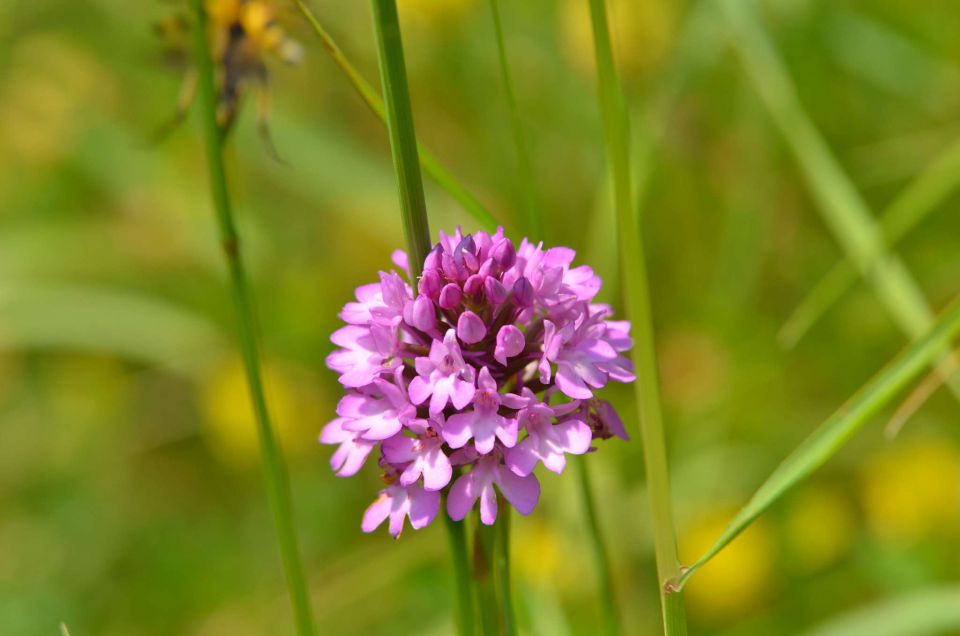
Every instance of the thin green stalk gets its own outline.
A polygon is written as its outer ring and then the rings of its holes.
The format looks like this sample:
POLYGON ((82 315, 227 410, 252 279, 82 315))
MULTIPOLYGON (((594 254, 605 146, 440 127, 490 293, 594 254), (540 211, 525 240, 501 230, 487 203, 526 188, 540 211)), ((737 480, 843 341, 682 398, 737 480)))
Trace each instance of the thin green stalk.
MULTIPOLYGON (((429 228, 419 166, 416 140, 405 67, 401 36, 395 0, 372 0, 378 47, 378 55, 385 101, 385 112, 395 170, 397 175, 402 217, 409 256, 408 261, 414 284, 420 276, 423 263, 431 247, 429 228)), ((462 636, 471 636, 473 632, 473 606, 470 598, 467 547, 463 523, 455 522, 444 514, 447 521, 457 587, 457 619, 458 633, 462 636)), ((373 109, 383 114, 384 106, 373 109)))
POLYGON ((636 344, 632 354, 638 378, 634 385, 639 412, 647 481, 653 526, 657 569, 665 635, 686 635, 686 618, 680 593, 671 593, 667 583, 680 574, 672 509, 651 311, 644 253, 640 230, 631 203, 629 135, 629 121, 613 59, 605 0, 589 0, 597 66, 599 99, 609 164, 612 172, 622 274, 625 285, 626 313, 633 326, 636 344))
MULTIPOLYGON (((878 297, 896 323, 912 341, 927 332, 933 321, 933 315, 921 289, 899 258, 887 250, 881 233, 868 207, 831 152, 825 141, 803 108, 786 68, 760 22, 752 0, 718 0, 734 36, 734 41, 748 75, 778 128, 795 156, 812 191, 824 220, 859 271, 872 285, 878 297)), ((960 381, 949 381, 949 387, 960 400, 960 381)), ((944 358, 952 355, 944 350, 944 358)))
POLYGON ((223 159, 223 137, 216 118, 217 94, 206 26, 206 15, 201 0, 195 0, 195 55, 199 72, 199 98, 206 143, 212 198, 220 233, 221 244, 230 274, 232 294, 237 314, 237 327, 250 396, 256 418, 260 444, 264 479, 294 612, 295 625, 299 636, 313 636, 314 626, 307 588, 294 529, 289 483, 284 460, 272 427, 261 375, 259 346, 257 341, 254 310, 242 259, 238 234, 234 223, 223 159))
POLYGON ((512 600, 512 593, 510 559, 511 552, 510 547, 510 527, 511 507, 501 495, 498 516, 494 527, 497 531, 497 546, 495 551, 497 567, 496 571, 497 583, 502 613, 503 632, 507 636, 515 636, 517 632, 515 615, 512 600))
MULTIPOLYGON (((455 622, 459 636, 474 636, 474 606, 471 589, 470 570, 465 525, 466 521, 454 521, 449 515, 441 513, 446 523, 453 562, 456 590, 456 605, 455 622)), ((446 497, 444 496, 441 510, 445 510, 446 497)))
POLYGON ((378 56, 391 150, 399 190, 403 227, 408 248, 410 272, 414 283, 420 278, 423 262, 431 248, 431 243, 411 105, 398 15, 395 0, 372 0, 375 29, 378 47, 378 56))
MULTIPOLYGON (((880 215, 880 227, 886 247, 892 247, 931 213, 937 209, 944 200, 960 186, 960 140, 953 143, 932 161, 922 174, 909 184, 880 215)), ((858 270, 849 258, 840 262, 817 284, 798 306, 784 324, 779 334, 780 341, 787 347, 792 347, 841 296, 858 281, 858 270)))
POLYGON ((490 0, 491 9, 496 39, 501 78, 510 116, 511 127, 518 163, 518 174, 522 192, 525 215, 527 219, 527 229, 531 236, 543 238, 544 231, 541 208, 538 204, 532 177, 531 161, 515 94, 505 45, 499 4, 499 0, 490 0))
MULTIPOLYGON (((340 48, 303 0, 296 0, 299 9, 311 26, 325 48, 361 98, 375 115, 386 125, 387 117, 383 101, 372 85, 364 79, 356 68, 346 57, 340 48)), ((471 215, 480 227, 488 231, 493 231, 498 224, 496 220, 483 204, 458 181, 436 158, 423 144, 418 144, 419 158, 420 163, 427 174, 471 215)))
POLYGON ((815 471, 837 452, 867 421, 884 407, 947 347, 960 331, 960 296, 942 314, 928 333, 910 345, 866 384, 845 404, 815 430, 780 464, 730 522, 712 546, 674 582, 674 587, 681 588, 695 571, 709 561, 790 489, 815 471))
POLYGON ((599 520, 593 498, 588 465, 585 457, 573 459, 579 474, 582 494, 587 515, 588 527, 592 539, 594 558, 599 585, 605 625, 605 633, 611 636, 615 636, 620 633, 618 608, 606 544, 599 524, 599 520))
POLYGON ((500 629, 500 623, 494 575, 494 555, 496 540, 494 527, 485 525, 480 521, 479 510, 475 517, 473 565, 473 577, 477 598, 481 629, 483 636, 498 636, 500 629))

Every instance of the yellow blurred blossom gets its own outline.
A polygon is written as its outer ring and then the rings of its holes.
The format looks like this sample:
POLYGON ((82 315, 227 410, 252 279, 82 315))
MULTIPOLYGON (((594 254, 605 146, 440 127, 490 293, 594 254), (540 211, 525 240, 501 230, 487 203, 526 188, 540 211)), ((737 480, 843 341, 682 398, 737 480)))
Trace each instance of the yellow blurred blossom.
POLYGON ((462 19, 476 4, 478 0, 398 0, 398 10, 402 19, 407 20, 414 24, 433 24, 437 25, 462 19))
MULTIPOLYGON (((675 6, 664 0, 649 0, 642 2, 635 0, 611 0, 608 4, 608 12, 615 57, 622 73, 629 75, 645 72, 655 65, 667 51, 672 41, 675 18, 675 6)), ((594 72, 593 38, 588 3, 583 0, 566 0, 560 10, 561 31, 567 55, 577 69, 589 74, 594 72)))
POLYGON ((516 521, 513 525, 515 533, 513 556, 514 566, 518 576, 537 585, 550 585, 562 590, 566 588, 581 586, 585 576, 590 576, 581 551, 576 549, 568 537, 557 530, 561 527, 556 523, 533 517, 516 521))
POLYGON ((813 571, 828 566, 842 556, 850 547, 856 537, 856 520, 850 502, 836 490, 820 487, 805 488, 795 497, 786 519, 785 534, 790 550, 804 570, 813 571))
POLYGON ((926 440, 894 447, 865 464, 861 477, 861 491, 866 518, 871 532, 883 540, 906 541, 921 540, 933 534, 949 534, 957 531, 960 520, 960 452, 947 440, 926 440))
MULTIPOLYGON (((240 359, 231 359, 212 372, 201 389, 201 402, 206 438, 213 451, 224 463, 236 467, 247 467, 259 459, 259 437, 249 398, 245 373, 240 359)), ((306 371, 297 367, 283 364, 269 365, 265 372, 266 391, 274 428, 285 452, 293 454, 308 451, 315 447, 317 436, 332 409, 319 392, 319 383, 306 371)))
POLYGON ((676 328, 666 333, 663 338, 660 365, 665 400, 672 405, 687 410, 694 411, 714 405, 723 395, 729 382, 730 364, 726 349, 706 331, 688 328, 676 328))
POLYGON ((10 153, 19 161, 34 163, 51 163, 60 159, 72 148, 84 122, 84 108, 102 110, 111 100, 113 86, 99 61, 80 47, 57 35, 41 34, 20 40, 14 47, 6 79, 0 87, 0 155, 10 153))
MULTIPOLYGON (((752 525, 692 577, 686 587, 686 597, 692 613, 706 620, 726 620, 746 614, 754 610, 756 605, 767 597, 774 580, 775 541, 765 523, 761 520, 752 525)), ((708 549, 719 535, 733 515, 733 511, 723 510, 711 514, 693 525, 680 536, 684 563, 690 562, 708 549)))

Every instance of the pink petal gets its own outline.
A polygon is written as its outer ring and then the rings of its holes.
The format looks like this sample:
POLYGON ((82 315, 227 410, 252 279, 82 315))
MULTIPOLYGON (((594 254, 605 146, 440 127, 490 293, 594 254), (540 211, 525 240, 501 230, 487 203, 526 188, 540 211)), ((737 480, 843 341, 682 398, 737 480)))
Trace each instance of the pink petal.
POLYGON ((580 455, 586 453, 589 448, 592 441, 592 432, 588 425, 579 420, 571 419, 554 426, 552 430, 554 439, 558 440, 558 445, 566 452, 571 454, 580 455))
POLYGON ((376 529, 387 517, 391 512, 392 500, 384 490, 379 496, 366 510, 363 516, 361 527, 364 532, 369 533, 376 529))
POLYGON ((418 376, 413 378, 408 388, 408 394, 412 403, 418 405, 423 403, 432 394, 432 388, 422 377, 418 376))
POLYGON ((473 436, 473 425, 474 415, 472 412, 464 414, 456 414, 449 417, 444 425, 442 433, 445 441, 453 448, 462 448, 473 436))
POLYGON ((452 467, 448 458, 439 447, 431 449, 424 454, 423 459, 424 466, 422 471, 424 482, 424 488, 429 491, 438 491, 447 485, 450 481, 452 474, 452 467))
POLYGON ((457 334, 461 341, 467 344, 474 344, 480 342, 486 335, 486 326, 481 318, 471 311, 467 310, 462 313, 458 319, 457 324, 457 334))
POLYGON ((409 498, 409 516, 411 526, 415 529, 420 529, 431 523, 439 511, 440 493, 435 491, 427 491, 415 487, 408 490, 409 498))
POLYGON ((555 380, 556 386, 566 395, 574 399, 588 399, 593 397, 593 393, 586 385, 582 378, 572 372, 565 365, 558 368, 555 380))
POLYGON ((486 525, 492 525, 496 520, 498 508, 497 503, 497 496, 492 484, 487 484, 483 489, 480 495, 480 515, 482 523, 486 525))
POLYGON ((455 408, 459 410, 467 406, 474 398, 476 390, 473 384, 455 377, 453 383, 451 399, 455 408))
POLYGON ((479 494, 476 490, 474 482, 476 476, 471 472, 458 478, 451 488, 447 500, 447 511, 449 515, 453 520, 458 521, 463 520, 472 508, 479 494))
POLYGON ((540 484, 533 474, 523 477, 517 475, 504 467, 499 467, 497 471, 497 483, 504 496, 517 511, 524 515, 530 514, 537 504, 540 493, 540 484))
POLYGON ((539 459, 538 455, 534 449, 534 443, 533 439, 528 437, 517 445, 506 452, 505 459, 506 465, 515 473, 520 476, 527 476, 533 471, 539 459))
POLYGON ((518 436, 518 422, 514 419, 501 417, 501 422, 496 431, 497 436, 503 444, 509 448, 516 445, 518 436))

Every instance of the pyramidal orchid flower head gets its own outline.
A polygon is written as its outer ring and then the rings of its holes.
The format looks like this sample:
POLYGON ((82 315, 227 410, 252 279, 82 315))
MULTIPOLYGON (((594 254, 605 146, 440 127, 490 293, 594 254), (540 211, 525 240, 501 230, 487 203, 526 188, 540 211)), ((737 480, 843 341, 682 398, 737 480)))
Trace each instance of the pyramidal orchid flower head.
MULTIPOLYGON (((459 228, 452 234, 440 233, 439 240, 424 260, 422 276, 410 286, 398 272, 380 272, 380 282, 361 286, 339 314, 346 324, 330 337, 337 349, 326 358, 346 391, 337 408, 337 416, 322 431, 320 443, 338 445, 330 464, 339 477, 356 474, 372 454, 387 485, 364 515, 361 528, 368 533, 388 520, 390 534, 398 537, 407 520, 415 530, 429 524, 440 511, 441 492, 446 494, 446 514, 459 521, 478 505, 482 523, 493 524, 504 500, 522 514, 530 514, 539 500, 540 484, 534 472, 538 464, 555 473, 563 473, 567 455, 583 455, 596 440, 628 436, 613 407, 595 395, 609 382, 633 382, 631 363, 623 354, 632 347, 628 322, 611 320, 611 307, 593 302, 602 282, 587 265, 574 266, 575 251, 564 247, 546 249, 525 239, 516 246, 501 230, 464 235, 459 228)), ((407 255, 397 250, 391 258, 403 274, 407 272, 407 255)))

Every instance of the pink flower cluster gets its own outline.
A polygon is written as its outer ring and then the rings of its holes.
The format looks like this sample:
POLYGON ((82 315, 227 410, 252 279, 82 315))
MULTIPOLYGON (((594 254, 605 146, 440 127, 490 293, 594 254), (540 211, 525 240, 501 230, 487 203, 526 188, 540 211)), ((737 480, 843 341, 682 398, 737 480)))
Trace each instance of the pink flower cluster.
MULTIPOLYGON (((610 320, 611 308, 592 302, 602 283, 588 266, 571 267, 575 251, 562 247, 545 249, 524 239, 517 248, 500 230, 494 233, 442 235, 425 260, 416 295, 398 272, 380 273, 380 282, 360 287, 339 316, 347 323, 330 338, 339 348, 326 359, 347 391, 337 407, 337 417, 323 428, 321 443, 339 445, 330 462, 338 476, 353 476, 376 448, 386 487, 364 515, 362 529, 368 533, 389 518, 389 533, 399 537, 406 517, 415 530, 428 525, 439 512, 441 491, 447 491, 446 510, 452 519, 462 520, 479 500, 481 522, 492 525, 497 517, 498 491, 520 513, 529 514, 537 504, 541 488, 533 470, 540 461, 550 471, 562 473, 568 454, 585 454, 594 438, 627 437, 623 425, 610 404, 593 397, 609 381, 631 382, 635 377, 623 352, 631 347, 628 322, 610 320)), ((406 255, 396 251, 393 262, 406 271, 406 255)))

